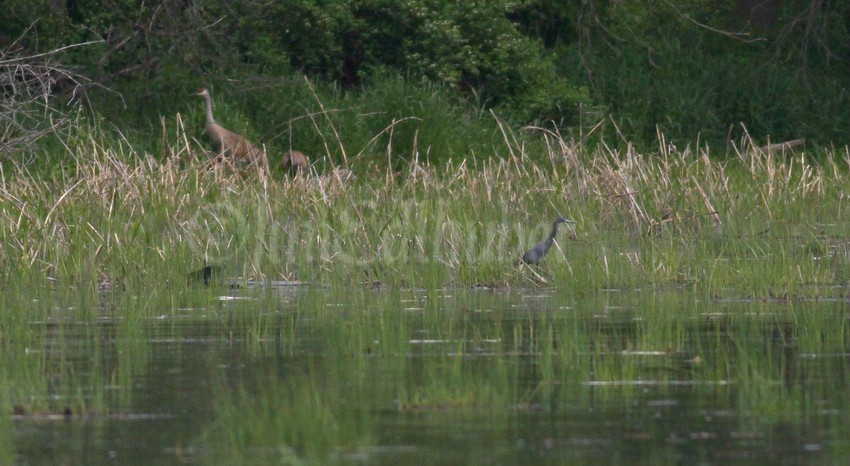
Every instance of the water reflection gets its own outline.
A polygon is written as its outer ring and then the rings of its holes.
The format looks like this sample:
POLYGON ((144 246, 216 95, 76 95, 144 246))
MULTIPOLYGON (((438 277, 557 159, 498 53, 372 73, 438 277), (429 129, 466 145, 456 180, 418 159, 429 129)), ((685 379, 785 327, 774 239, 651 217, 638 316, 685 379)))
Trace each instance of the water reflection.
POLYGON ((96 316, 43 315, 26 324, 28 345, 10 348, 4 367, 12 424, 8 443, 15 446, 15 462, 26 463, 278 462, 336 462, 469 464, 542 461, 548 463, 603 462, 607 463, 828 462, 840 461, 850 445, 844 414, 849 409, 847 308, 840 302, 765 303, 705 300, 688 293, 602 293, 577 296, 549 292, 458 290, 339 290, 300 286, 229 290, 223 299, 219 290, 204 290, 151 300, 122 299, 96 316))

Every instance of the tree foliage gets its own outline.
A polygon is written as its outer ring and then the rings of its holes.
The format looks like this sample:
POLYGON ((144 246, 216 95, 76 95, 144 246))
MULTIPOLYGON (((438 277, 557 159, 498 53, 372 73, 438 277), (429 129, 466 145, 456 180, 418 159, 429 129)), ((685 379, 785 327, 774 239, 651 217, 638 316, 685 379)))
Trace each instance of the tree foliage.
MULTIPOLYGON (((519 123, 554 121, 561 128, 591 124, 610 116, 627 139, 650 145, 660 129, 671 139, 725 141, 745 126, 756 138, 804 138, 822 144, 850 142, 850 96, 850 4, 844 2, 777 0, 663 1, 545 0, 294 0, 283 2, 252 0, 103 0, 7 0, 0 12, 0 49, 17 44, 16 53, 27 57, 73 44, 94 42, 88 46, 69 49, 56 56, 68 70, 90 79, 73 90, 91 90, 87 101, 98 112, 112 119, 136 118, 150 123, 179 110, 188 90, 202 85, 250 92, 263 87, 266 79, 304 74, 349 93, 361 92, 395 74, 416 85, 440 86, 471 105, 472 111, 492 108, 519 123), (580 108, 594 109, 585 115, 580 108)), ((59 95, 70 90, 54 82, 50 91, 59 95)))
POLYGON ((586 2, 576 18, 578 34, 572 42, 561 43, 562 55, 571 57, 575 65, 568 74, 573 80, 588 83, 594 98, 605 105, 622 124, 621 129, 634 139, 646 143, 656 140, 658 128, 670 137, 691 140, 699 135, 704 141, 723 142, 745 127, 759 139, 787 139, 806 138, 817 144, 846 143, 850 140, 850 128, 845 123, 850 116, 850 97, 847 93, 850 61, 850 4, 843 2, 802 2, 779 0, 730 0, 719 2, 665 1, 656 2, 586 2))

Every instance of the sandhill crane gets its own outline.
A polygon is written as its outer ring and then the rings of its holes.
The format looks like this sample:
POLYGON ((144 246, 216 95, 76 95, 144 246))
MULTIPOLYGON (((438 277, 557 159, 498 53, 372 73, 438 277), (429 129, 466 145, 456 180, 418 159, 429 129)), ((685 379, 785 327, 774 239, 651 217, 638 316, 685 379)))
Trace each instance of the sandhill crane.
POLYGON ((284 154, 282 162, 284 169, 289 170, 292 175, 307 169, 309 166, 309 162, 305 154, 299 151, 291 150, 284 154))
POLYGON ((515 265, 519 265, 520 262, 532 265, 537 265, 540 261, 548 252, 553 242, 558 230, 558 225, 562 223, 566 224, 575 222, 559 216, 553 223, 552 229, 548 237, 543 241, 534 246, 523 255, 521 260, 517 261, 515 265))
POLYGON ((206 130, 207 134, 211 140, 214 149, 226 158, 235 161, 254 162, 258 162, 262 161, 262 151, 256 148, 247 138, 228 130, 217 123, 213 117, 211 96, 209 92, 206 88, 201 88, 193 95, 203 97, 206 103, 206 130))

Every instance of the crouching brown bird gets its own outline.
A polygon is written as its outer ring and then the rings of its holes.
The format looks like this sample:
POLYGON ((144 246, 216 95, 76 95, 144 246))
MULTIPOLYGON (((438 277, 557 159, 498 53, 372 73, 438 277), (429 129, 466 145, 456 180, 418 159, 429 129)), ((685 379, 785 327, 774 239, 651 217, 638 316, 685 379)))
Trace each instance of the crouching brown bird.
POLYGON ((305 170, 309 167, 309 161, 305 154, 299 151, 291 150, 284 154, 282 161, 283 168, 290 172, 293 176, 305 170))

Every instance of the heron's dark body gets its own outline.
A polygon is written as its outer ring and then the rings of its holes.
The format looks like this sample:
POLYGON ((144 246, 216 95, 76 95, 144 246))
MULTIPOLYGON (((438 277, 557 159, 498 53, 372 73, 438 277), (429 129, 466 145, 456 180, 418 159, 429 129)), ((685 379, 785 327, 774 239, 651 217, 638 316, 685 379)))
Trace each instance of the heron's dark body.
POLYGON ((538 265, 540 261, 547 254, 553 243, 558 230, 558 225, 562 223, 575 223, 563 217, 558 217, 553 223, 551 231, 548 237, 543 241, 537 244, 526 252, 522 257, 521 262, 531 265, 538 265))

